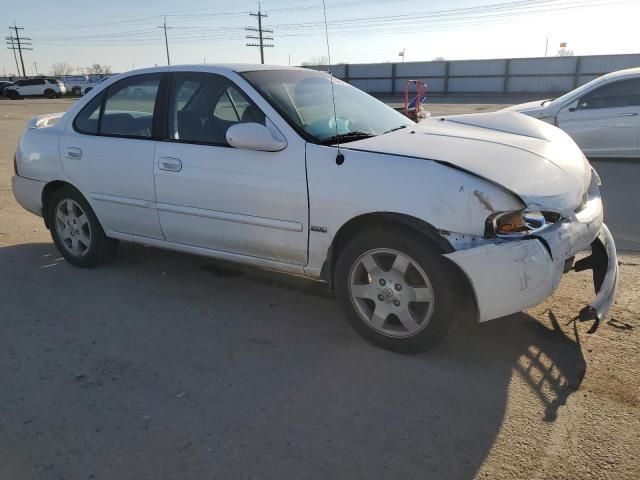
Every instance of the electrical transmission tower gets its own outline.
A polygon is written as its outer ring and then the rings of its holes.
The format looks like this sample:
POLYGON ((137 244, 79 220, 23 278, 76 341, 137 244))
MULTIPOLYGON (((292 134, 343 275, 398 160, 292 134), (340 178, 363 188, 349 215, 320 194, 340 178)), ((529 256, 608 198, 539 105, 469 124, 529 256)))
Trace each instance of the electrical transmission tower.
POLYGON ((262 18, 266 18, 268 15, 261 12, 260 3, 258 13, 250 12, 251 16, 257 17, 258 23, 258 27, 246 27, 245 30, 258 33, 256 35, 246 35, 246 39, 257 40, 259 43, 247 43, 246 46, 254 46, 260 48, 261 63, 264 64, 264 48, 275 46, 271 43, 267 44, 263 43, 266 41, 273 41, 273 36, 266 36, 263 34, 273 34, 273 29, 263 28, 262 23, 262 18))
POLYGON ((33 50, 31 42, 30 43, 31 38, 25 37, 20 37, 20 31, 25 29, 22 27, 18 27, 14 22, 14 26, 9 26, 9 29, 12 31, 10 36, 4 38, 7 40, 8 49, 14 51, 14 57, 16 60, 16 65, 18 69, 18 74, 20 74, 20 69, 17 63, 17 59, 15 56, 16 49, 18 51, 22 68, 22 76, 26 78, 26 71, 24 65, 23 55, 22 54, 23 50, 33 50))

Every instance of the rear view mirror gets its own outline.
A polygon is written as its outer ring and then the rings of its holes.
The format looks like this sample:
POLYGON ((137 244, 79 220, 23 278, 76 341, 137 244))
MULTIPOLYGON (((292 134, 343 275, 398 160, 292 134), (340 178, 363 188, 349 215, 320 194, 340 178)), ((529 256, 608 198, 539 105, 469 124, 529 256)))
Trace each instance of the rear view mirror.
POLYGON ((266 126, 256 123, 239 123, 232 126, 227 130, 226 135, 227 142, 232 146, 236 148, 251 150, 274 152, 283 150, 287 145, 287 143, 278 132, 271 132, 266 126))

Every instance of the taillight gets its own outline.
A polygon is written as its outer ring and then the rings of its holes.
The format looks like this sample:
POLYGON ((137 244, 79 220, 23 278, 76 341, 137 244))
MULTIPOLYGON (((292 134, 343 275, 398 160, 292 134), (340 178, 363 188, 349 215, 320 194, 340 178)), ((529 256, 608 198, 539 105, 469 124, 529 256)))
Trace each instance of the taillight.
POLYGON ((17 158, 15 153, 14 156, 13 163, 14 167, 14 171, 15 175, 19 175, 18 173, 17 158))

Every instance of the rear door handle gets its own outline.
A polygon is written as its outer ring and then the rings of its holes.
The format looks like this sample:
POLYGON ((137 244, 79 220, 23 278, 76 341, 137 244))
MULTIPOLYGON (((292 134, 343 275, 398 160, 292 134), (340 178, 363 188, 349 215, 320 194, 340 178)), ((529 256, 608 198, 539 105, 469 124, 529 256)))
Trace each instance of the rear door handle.
POLYGON ((76 147, 66 147, 64 153, 64 157, 68 159, 77 160, 78 160, 82 158, 82 153, 83 153, 81 149, 76 147))
POLYGON ((636 112, 631 112, 633 113, 624 113, 619 115, 619 117, 628 117, 637 116, 640 114, 636 112))
POLYGON ((173 172, 177 172, 181 171, 182 167, 182 163, 180 159, 171 157, 160 157, 158 160, 158 169, 173 172))

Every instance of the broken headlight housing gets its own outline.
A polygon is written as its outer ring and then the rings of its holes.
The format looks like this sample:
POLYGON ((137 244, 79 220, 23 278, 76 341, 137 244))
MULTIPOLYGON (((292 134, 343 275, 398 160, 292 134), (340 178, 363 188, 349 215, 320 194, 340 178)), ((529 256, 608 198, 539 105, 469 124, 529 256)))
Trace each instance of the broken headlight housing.
POLYGON ((485 237, 516 238, 521 238, 538 233, 553 225, 561 218, 557 212, 542 211, 517 210, 493 214, 487 218, 485 232, 485 237))

